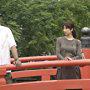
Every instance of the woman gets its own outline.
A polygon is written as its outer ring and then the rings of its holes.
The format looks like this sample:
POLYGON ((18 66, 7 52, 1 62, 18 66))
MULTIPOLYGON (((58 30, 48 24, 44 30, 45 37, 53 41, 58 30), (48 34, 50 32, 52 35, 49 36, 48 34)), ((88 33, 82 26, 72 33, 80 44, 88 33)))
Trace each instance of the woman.
MULTIPOLYGON (((81 44, 80 40, 76 39, 76 33, 74 29, 74 24, 71 22, 65 22, 63 26, 63 31, 65 35, 66 36, 60 37, 57 38, 56 47, 56 54, 59 60, 67 60, 68 61, 80 59, 82 58, 81 49, 81 44)), ((57 74, 57 79, 80 79, 81 77, 80 70, 79 66, 65 66, 61 67, 58 67, 57 74)))

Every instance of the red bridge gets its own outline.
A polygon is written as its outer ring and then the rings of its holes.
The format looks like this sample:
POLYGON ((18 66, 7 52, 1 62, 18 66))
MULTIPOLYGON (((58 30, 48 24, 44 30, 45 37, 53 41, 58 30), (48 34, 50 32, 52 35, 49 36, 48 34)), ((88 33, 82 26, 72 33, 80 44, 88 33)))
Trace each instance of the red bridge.
MULTIPOLYGON (((12 64, 4 66, 0 66, 0 90, 29 90, 29 89, 32 90, 90 90, 90 85, 89 87, 90 83, 90 49, 83 49, 84 55, 85 55, 85 59, 81 60, 76 60, 68 62, 66 61, 64 61, 60 60, 62 61, 57 60, 57 57, 55 56, 43 56, 27 57, 23 57, 19 59, 24 63, 23 64, 23 65, 19 67, 16 67, 12 64), (75 66, 73 65, 79 65, 81 70, 81 75, 82 79, 78 79, 62 80, 50 80, 50 76, 52 75, 56 75, 57 70, 58 69, 54 67, 63 66, 73 66, 71 65, 75 66), (11 74, 13 79, 16 78, 28 77, 37 76, 41 76, 41 81, 26 82, 14 83, 10 84, 6 84, 5 78, 4 78, 6 74, 6 70, 15 70, 17 71, 11 72, 11 74), (35 67, 35 70, 31 70, 32 68, 34 69, 35 67), (41 61, 44 60, 46 61, 41 61), (35 62, 30 62, 33 61, 35 62), (26 63, 23 62, 28 62, 26 63)), ((11 59, 11 63, 13 60, 14 59, 11 59)))

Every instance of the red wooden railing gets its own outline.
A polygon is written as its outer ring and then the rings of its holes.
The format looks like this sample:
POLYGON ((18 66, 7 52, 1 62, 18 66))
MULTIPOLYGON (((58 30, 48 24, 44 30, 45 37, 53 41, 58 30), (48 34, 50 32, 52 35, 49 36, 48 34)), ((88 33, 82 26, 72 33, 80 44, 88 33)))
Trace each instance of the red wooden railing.
MULTIPOLYGON (((49 60, 49 61, 53 60, 57 60, 57 56, 55 55, 51 55, 53 56, 33 56, 25 57, 21 57, 18 59, 22 62, 25 62, 36 61, 49 60)), ((15 59, 11 58, 11 62, 15 59)))
MULTIPOLYGON (((81 73, 82 71, 81 75, 82 73, 82 78, 86 78, 84 79, 88 78, 86 79, 90 78, 90 66, 83 66, 85 67, 81 67, 81 73)), ((82 51, 84 54, 85 59, 83 60, 88 59, 90 59, 90 48, 85 48, 83 49, 82 50, 82 51)))
POLYGON ((19 84, 15 83, 16 84, 2 85, 0 88, 0 90, 90 90, 90 79, 80 79, 82 80, 76 79, 78 80, 59 80, 45 81, 30 82, 26 83, 25 82, 23 83, 17 83, 19 84))
MULTIPOLYGON (((4 77, 2 77, 0 88, 0 90, 12 90, 14 87, 14 90, 19 90, 21 88, 23 90, 24 90, 24 89, 26 84, 26 88, 33 88, 30 90, 35 90, 37 89, 32 87, 36 86, 40 86, 42 87, 36 90, 42 90, 44 84, 45 85, 51 85, 45 90, 49 90, 53 88, 52 87, 54 86, 51 86, 56 83, 56 86, 54 85, 55 87, 52 89, 54 90, 64 90, 64 88, 67 89, 72 89, 72 88, 76 89, 79 88, 77 89, 83 88, 83 90, 88 90, 90 89, 89 86, 85 85, 87 84, 90 85, 88 84, 90 81, 90 79, 73 80, 64 80, 64 83, 63 80, 49 81, 46 80, 50 80, 50 75, 55 75, 56 73, 56 69, 41 69, 39 70, 33 70, 31 71, 32 70, 19 71, 10 73, 12 74, 12 78, 28 77, 31 76, 41 76, 43 81, 39 81, 38 80, 37 85, 36 84, 35 86, 36 82, 30 83, 32 82, 28 83, 27 81, 27 83, 23 83, 7 84, 5 82, 4 77), (60 86, 62 86, 62 88, 60 89, 60 86), (56 87, 57 85, 59 87, 56 87), (45 81, 47 82, 42 82, 45 81), (30 87, 29 85, 30 84, 30 87), (73 85, 74 84, 76 85, 73 85)), ((50 67, 65 66, 79 65, 81 66, 90 65, 90 59, 86 59, 88 60, 81 60, 67 61, 69 62, 65 61, 48 61, 42 62, 44 61, 40 62, 33 62, 26 64, 24 64, 20 67, 16 67, 13 65, 0 66, 1 69, 4 69, 1 71, 3 71, 1 76, 3 76, 5 75, 5 69, 8 70, 22 69, 33 68, 39 68, 50 67)), ((25 89, 25 90, 29 90, 27 89, 25 89)))
POLYGON ((55 56, 44 56, 30 57, 26 58, 28 57, 21 58, 19 59, 23 62, 27 62, 28 60, 28 62, 32 60, 53 60, 53 59, 57 61, 45 61, 35 62, 25 63, 21 66, 19 67, 15 67, 13 64, 4 66, 0 66, 0 90, 21 90, 19 89, 26 90, 30 90, 28 89, 33 90, 90 90, 90 85, 89 87, 90 79, 90 49, 83 49, 85 55, 85 59, 81 60, 66 61, 61 61, 57 60, 57 57, 55 56), (71 65, 75 66, 73 65, 79 65, 81 67, 81 71, 82 79, 79 79, 75 80, 77 79, 65 80, 50 80, 50 75, 56 75, 57 70, 52 68, 49 69, 48 67, 52 67, 65 66, 73 66, 71 65), (22 70, 24 71, 21 71, 11 72, 12 76, 12 78, 28 77, 31 76, 40 76, 42 77, 42 81, 32 82, 15 83, 11 84, 6 84, 6 82, 4 78, 5 74, 6 74, 6 70, 22 70), (27 69, 28 68, 42 68, 44 69, 32 70, 23 70, 23 69, 27 69))

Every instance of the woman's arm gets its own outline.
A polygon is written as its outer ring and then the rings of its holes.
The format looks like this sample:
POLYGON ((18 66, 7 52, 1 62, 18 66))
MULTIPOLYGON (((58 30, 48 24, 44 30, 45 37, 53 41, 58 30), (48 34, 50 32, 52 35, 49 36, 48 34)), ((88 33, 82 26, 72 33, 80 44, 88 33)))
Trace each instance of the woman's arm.
POLYGON ((60 38, 61 37, 57 38, 56 45, 56 54, 58 58, 58 59, 63 60, 64 58, 60 53, 60 47, 61 49, 60 45, 61 41, 60 38))
POLYGON ((81 48, 81 41, 79 40, 77 40, 77 47, 76 51, 77 49, 76 56, 72 58, 74 59, 82 59, 82 55, 81 48))

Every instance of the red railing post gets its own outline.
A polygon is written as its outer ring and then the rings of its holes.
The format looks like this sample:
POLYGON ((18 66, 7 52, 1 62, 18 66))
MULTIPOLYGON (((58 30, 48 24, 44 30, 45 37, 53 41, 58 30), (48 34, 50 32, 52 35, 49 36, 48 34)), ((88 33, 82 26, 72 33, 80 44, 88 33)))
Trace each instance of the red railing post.
POLYGON ((6 84, 5 76, 6 74, 6 68, 0 68, 0 85, 6 84))

